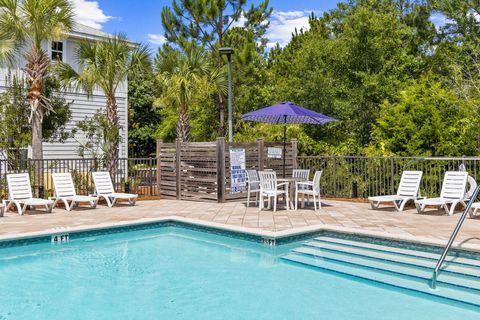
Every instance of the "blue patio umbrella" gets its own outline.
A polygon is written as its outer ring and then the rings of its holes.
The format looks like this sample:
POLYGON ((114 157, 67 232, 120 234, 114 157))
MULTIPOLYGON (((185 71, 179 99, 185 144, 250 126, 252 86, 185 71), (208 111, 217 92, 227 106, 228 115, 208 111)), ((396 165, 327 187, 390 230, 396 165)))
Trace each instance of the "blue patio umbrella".
POLYGON ((301 107, 291 102, 282 102, 271 106, 247 113, 241 116, 241 120, 278 124, 284 124, 283 154, 283 175, 285 178, 285 164, 286 142, 286 124, 312 124, 321 125, 332 121, 336 121, 336 119, 330 117, 301 107))

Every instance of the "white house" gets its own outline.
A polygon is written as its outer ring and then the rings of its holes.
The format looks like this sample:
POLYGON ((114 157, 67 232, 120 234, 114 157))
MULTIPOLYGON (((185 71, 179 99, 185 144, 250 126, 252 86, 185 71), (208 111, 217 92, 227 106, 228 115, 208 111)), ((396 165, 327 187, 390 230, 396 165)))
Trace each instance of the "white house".
MULTIPOLYGON (((75 52, 79 41, 83 39, 100 40, 112 35, 84 25, 78 24, 74 24, 73 30, 68 35, 66 39, 62 41, 53 41, 45 45, 45 49, 53 59, 59 58, 64 62, 69 64, 78 71, 79 67, 75 60, 75 52)), ((84 92, 77 93, 72 90, 65 95, 65 100, 74 102, 70 105, 71 114, 71 118, 67 126, 67 130, 71 130, 75 127, 77 122, 92 116, 100 109, 104 109, 106 104, 106 96, 100 91, 95 91, 90 98, 84 92)), ((58 143, 50 143, 44 142, 43 147, 43 154, 45 159, 64 159, 79 158, 78 151, 78 140, 82 141, 82 136, 78 133, 74 139, 70 137, 66 142, 58 143)), ((127 80, 118 89, 116 95, 118 107, 119 123, 121 127, 120 132, 122 139, 120 146, 119 155, 122 158, 128 156, 128 120, 127 122, 128 111, 127 100, 128 88, 127 80)), ((23 58, 19 57, 18 70, 9 70, 4 66, 0 66, 0 92, 5 91, 7 85, 6 80, 9 72, 15 74, 22 74, 20 67, 24 66, 23 58)))

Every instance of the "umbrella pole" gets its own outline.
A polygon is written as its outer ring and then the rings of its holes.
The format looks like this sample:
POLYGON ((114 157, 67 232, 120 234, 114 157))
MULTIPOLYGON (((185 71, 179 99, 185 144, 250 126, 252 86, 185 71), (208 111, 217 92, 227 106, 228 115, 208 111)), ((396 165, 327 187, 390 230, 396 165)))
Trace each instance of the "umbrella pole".
POLYGON ((283 178, 286 178, 286 125, 284 125, 284 131, 283 148, 283 178))

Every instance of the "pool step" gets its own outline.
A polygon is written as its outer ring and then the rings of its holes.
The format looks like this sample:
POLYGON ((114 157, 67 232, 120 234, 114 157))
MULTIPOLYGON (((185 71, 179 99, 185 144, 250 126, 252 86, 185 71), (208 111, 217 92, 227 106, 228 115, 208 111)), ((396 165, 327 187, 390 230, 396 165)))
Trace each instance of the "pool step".
POLYGON ((390 285, 480 306, 480 265, 478 260, 461 257, 449 257, 447 265, 439 274, 436 291, 429 288, 429 284, 438 254, 375 244, 365 242, 326 237, 318 237, 311 241, 305 242, 301 247, 294 249, 281 259, 311 268, 318 268, 333 271, 390 285))
MULTIPOLYGON (((397 264, 409 265, 424 269, 429 272, 430 276, 433 268, 434 268, 438 260, 423 257, 401 254, 393 252, 372 250, 367 248, 340 245, 336 244, 316 242, 308 242, 301 249, 318 249, 320 253, 323 252, 340 252, 354 256, 376 259, 386 261, 397 264)), ((442 274, 448 274, 452 273, 475 277, 476 278, 480 277, 480 266, 478 267, 469 264, 457 263, 451 260, 450 261, 446 261, 442 267, 442 274)))
MULTIPOLYGON (((323 258, 331 260, 347 262, 356 265, 369 267, 373 269, 377 269, 387 271, 394 273, 426 280, 427 281, 431 279, 432 273, 431 269, 426 268, 412 264, 406 264, 392 260, 385 260, 378 258, 362 256, 358 256, 353 254, 347 254, 340 252, 309 248, 297 248, 293 252, 309 256, 315 259, 318 258, 323 258)), ((480 290, 480 282, 475 277, 461 274, 456 275, 441 273, 439 276, 438 281, 452 285, 464 287, 468 289, 473 289, 480 290)))
MULTIPOLYGON (((348 247, 356 247, 370 249, 376 251, 394 253, 411 256, 424 258, 434 260, 435 262, 439 259, 440 255, 439 253, 435 253, 395 247, 376 244, 360 241, 356 241, 343 239, 324 236, 321 236, 314 239, 310 243, 329 243, 347 246, 348 247)), ((475 266, 480 267, 480 260, 468 259, 469 258, 450 256, 450 255, 445 258, 445 263, 450 262, 455 262, 459 264, 463 264, 475 266)))

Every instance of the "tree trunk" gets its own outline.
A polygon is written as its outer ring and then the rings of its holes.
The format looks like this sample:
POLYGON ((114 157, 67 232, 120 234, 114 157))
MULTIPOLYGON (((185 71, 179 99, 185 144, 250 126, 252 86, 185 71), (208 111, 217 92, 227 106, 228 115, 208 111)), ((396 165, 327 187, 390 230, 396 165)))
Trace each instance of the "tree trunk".
POLYGON ((186 106, 182 106, 180 109, 178 121, 176 126, 177 138, 181 139, 182 142, 188 142, 189 138, 190 130, 189 118, 188 109, 186 106))
POLYGON ((25 56, 27 63, 24 70, 28 77, 29 86, 30 86, 27 98, 29 102, 31 114, 30 119, 32 126, 32 140, 31 145, 32 149, 33 169, 33 178, 34 176, 33 186, 38 188, 37 197, 44 198, 44 174, 43 151, 43 145, 42 141, 43 135, 42 128, 43 118, 46 111, 51 109, 50 102, 43 94, 43 84, 48 74, 48 68, 50 63, 48 55, 40 48, 34 46, 25 56))
POLYGON ((108 122, 113 125, 118 125, 118 109, 116 99, 117 98, 113 95, 109 95, 107 98, 107 110, 106 110, 108 122))
MULTIPOLYGON (((42 141, 43 133, 42 129, 43 117, 43 112, 42 108, 32 107, 31 121, 32 127, 32 159, 39 160, 43 160, 43 145, 42 141)), ((36 101, 30 101, 30 105, 38 104, 38 100, 36 101)))
POLYGON ((27 62, 24 70, 28 77, 29 85, 28 100, 30 105, 31 111, 32 135, 32 158, 39 160, 43 159, 42 134, 42 127, 44 112, 50 108, 49 101, 43 94, 43 84, 48 74, 49 59, 45 52, 41 48, 33 47, 32 50, 25 55, 27 62))
POLYGON ((107 147, 104 154, 106 166, 108 171, 113 175, 116 167, 115 162, 119 155, 119 148, 120 138, 118 122, 118 109, 115 95, 108 95, 107 98, 106 113, 109 126, 108 127, 105 133, 105 143, 107 147))

